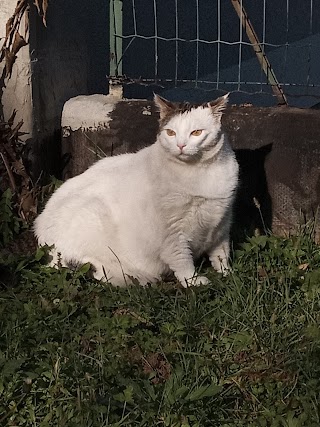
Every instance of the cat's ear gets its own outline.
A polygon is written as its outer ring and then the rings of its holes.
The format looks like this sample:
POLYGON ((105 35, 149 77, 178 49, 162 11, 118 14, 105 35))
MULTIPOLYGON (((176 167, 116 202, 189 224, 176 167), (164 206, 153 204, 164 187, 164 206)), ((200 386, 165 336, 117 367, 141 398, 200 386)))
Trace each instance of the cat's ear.
POLYGON ((223 96, 216 99, 217 100, 212 101, 207 104, 211 109, 213 114, 221 117, 221 116, 227 105, 228 101, 229 93, 227 93, 227 94, 223 96))
POLYGON ((156 94, 154 94, 154 101, 156 105, 159 109, 160 113, 160 117, 161 119, 168 115, 175 108, 173 103, 160 96, 156 94))

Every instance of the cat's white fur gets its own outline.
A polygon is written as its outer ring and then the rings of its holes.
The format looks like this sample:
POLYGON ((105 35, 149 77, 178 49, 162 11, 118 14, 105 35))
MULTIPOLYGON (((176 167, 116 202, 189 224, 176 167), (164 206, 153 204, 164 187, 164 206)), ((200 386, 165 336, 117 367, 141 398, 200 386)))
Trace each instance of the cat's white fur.
POLYGON ((54 245, 52 252, 52 265, 56 265, 59 259, 64 266, 71 261, 82 263, 90 262, 95 268, 95 277, 101 279, 106 278, 115 285, 130 283, 130 276, 136 278, 143 284, 156 281, 171 270, 183 285, 207 283, 207 279, 195 274, 194 259, 207 252, 215 270, 222 272, 228 268, 229 248, 229 235, 232 213, 232 206, 238 181, 238 164, 225 134, 221 129, 221 116, 228 97, 219 98, 216 102, 175 114, 174 105, 155 95, 155 101, 159 107, 161 119, 170 118, 161 129, 154 144, 134 154, 126 154, 100 160, 81 175, 68 180, 50 198, 44 210, 35 221, 34 229, 40 245, 54 245), (203 130, 200 136, 190 135, 195 130, 203 130), (174 131, 176 136, 168 136, 166 129, 174 131), (186 146, 181 149, 178 144, 186 146))

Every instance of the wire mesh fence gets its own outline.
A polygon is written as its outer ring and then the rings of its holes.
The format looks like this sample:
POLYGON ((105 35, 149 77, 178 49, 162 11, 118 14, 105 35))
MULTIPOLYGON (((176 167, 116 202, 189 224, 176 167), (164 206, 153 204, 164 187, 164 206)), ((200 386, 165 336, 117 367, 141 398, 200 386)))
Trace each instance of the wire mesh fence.
POLYGON ((123 83, 128 97, 146 97, 153 91, 163 91, 174 99, 187 98, 201 101, 212 97, 217 92, 231 92, 236 100, 245 100, 262 105, 285 104, 308 107, 316 105, 320 100, 320 0, 251 0, 110 0, 110 81, 123 83))

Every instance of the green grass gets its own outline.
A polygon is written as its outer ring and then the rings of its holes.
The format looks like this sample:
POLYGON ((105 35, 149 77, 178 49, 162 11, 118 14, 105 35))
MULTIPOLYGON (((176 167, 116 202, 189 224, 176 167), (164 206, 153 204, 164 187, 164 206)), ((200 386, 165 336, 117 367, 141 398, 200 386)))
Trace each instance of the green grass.
POLYGON ((183 289, 173 282, 145 288, 137 286, 122 289, 99 283, 87 277, 88 265, 76 273, 66 269, 54 270, 44 265, 44 250, 38 250, 35 257, 6 260, 3 264, 3 279, 0 292, 0 425, 40 427, 141 426, 200 427, 204 426, 289 427, 320 427, 320 249, 306 233, 289 239, 261 236, 248 239, 234 255, 233 272, 226 278, 208 270, 212 284, 204 287, 183 289))

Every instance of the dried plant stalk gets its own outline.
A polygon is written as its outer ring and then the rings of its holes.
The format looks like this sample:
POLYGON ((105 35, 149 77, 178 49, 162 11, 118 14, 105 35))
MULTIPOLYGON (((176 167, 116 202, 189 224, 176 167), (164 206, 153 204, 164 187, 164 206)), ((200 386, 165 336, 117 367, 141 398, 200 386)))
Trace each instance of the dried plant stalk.
MULTIPOLYGON (((0 62, 5 61, 5 77, 11 78, 13 66, 17 57, 17 54, 22 47, 28 44, 27 38, 29 29, 29 20, 30 0, 18 0, 14 13, 8 20, 6 24, 6 34, 0 52, 0 62), (24 19, 24 36, 21 35, 20 27, 23 19, 24 19)), ((46 17, 48 6, 48 0, 36 0, 34 2, 39 14, 42 18, 43 23, 46 27, 46 17)))

